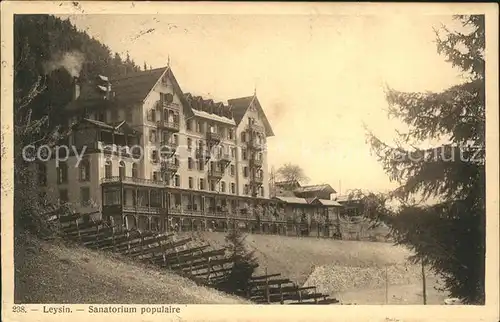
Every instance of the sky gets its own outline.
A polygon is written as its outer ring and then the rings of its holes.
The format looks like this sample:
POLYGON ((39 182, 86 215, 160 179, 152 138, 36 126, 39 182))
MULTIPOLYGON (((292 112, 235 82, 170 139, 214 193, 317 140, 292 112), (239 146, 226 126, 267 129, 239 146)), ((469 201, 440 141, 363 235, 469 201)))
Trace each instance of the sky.
POLYGON ((268 166, 278 167, 289 162, 301 166, 309 178, 309 184, 328 183, 340 193, 357 188, 374 191, 386 191, 398 185, 390 182, 381 165, 370 153, 370 147, 366 142, 364 124, 378 136, 389 143, 395 138, 395 128, 404 129, 400 123, 387 117, 384 87, 388 86, 403 91, 440 91, 460 82, 460 74, 436 52, 434 28, 453 23, 451 16, 421 15, 346 16, 322 15, 84 15, 62 16, 124 57, 127 51, 140 67, 146 62, 154 68, 166 66, 169 56, 171 67, 183 91, 222 101, 232 98, 253 95, 254 89, 276 136, 268 138, 268 166))

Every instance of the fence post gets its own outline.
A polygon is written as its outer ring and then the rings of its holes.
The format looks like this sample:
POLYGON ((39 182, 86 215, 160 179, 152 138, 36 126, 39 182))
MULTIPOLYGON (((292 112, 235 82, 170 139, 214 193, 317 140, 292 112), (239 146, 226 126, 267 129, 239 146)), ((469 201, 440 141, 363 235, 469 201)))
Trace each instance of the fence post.
POLYGON ((423 304, 425 305, 427 304, 426 289, 426 283, 425 266, 424 259, 422 259, 421 262, 422 275, 423 291, 423 304))
POLYGON ((386 265, 385 268, 385 304, 388 304, 388 265, 386 265))
POLYGON ((267 277, 268 273, 267 268, 266 266, 265 273, 266 277, 265 278, 265 283, 266 281, 265 287, 267 303, 269 304, 270 302, 270 297, 268 279, 268 275, 267 277))

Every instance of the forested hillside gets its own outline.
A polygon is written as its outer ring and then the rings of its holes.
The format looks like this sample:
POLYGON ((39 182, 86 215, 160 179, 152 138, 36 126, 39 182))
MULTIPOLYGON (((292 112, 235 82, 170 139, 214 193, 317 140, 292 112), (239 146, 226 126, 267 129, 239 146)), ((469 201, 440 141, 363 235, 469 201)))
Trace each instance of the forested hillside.
POLYGON ((51 128, 59 122, 58 112, 71 98, 71 88, 72 76, 79 76, 83 79, 94 76, 98 73, 109 76, 141 70, 129 56, 124 59, 117 53, 113 54, 109 48, 92 37, 85 32, 79 31, 67 20, 62 20, 56 17, 48 15, 16 15, 14 29, 15 80, 16 99, 22 99, 27 97, 40 76, 41 84, 46 86, 30 104, 35 118, 49 114, 51 128))
POLYGON ((47 206, 33 192, 35 183, 32 179, 35 174, 30 172, 30 163, 23 156, 23 147, 30 145, 40 146, 42 145, 53 146, 68 133, 60 128, 60 124, 66 124, 62 110, 72 98, 72 84, 74 75, 80 77, 82 81, 97 74, 110 76, 137 71, 140 69, 129 56, 122 60, 119 54, 113 54, 109 48, 84 32, 78 31, 68 20, 64 20, 48 15, 16 15, 14 23, 14 127, 5 131, 14 131, 14 187, 5 185, 5 189, 14 189, 15 231, 20 232, 29 230, 37 234, 47 234, 50 230, 43 217, 47 212, 47 206))

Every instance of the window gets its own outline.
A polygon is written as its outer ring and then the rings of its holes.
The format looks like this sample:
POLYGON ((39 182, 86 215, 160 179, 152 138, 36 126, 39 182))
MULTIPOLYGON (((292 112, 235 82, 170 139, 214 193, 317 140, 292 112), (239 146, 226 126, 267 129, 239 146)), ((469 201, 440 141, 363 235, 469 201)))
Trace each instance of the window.
POLYGON ((151 120, 152 122, 156 122, 156 111, 155 109, 151 109, 150 111, 151 115, 151 120))
POLYGON ((156 141, 156 131, 154 130, 150 130, 149 140, 151 143, 155 143, 156 141))
POLYGON ((231 183, 231 193, 234 194, 236 193, 236 188, 235 183, 231 183))
POLYGON ((210 184, 210 191, 215 191, 216 189, 216 185, 214 181, 211 181, 210 184))
POLYGON ((231 147, 231 154, 232 158, 235 158, 236 156, 236 148, 235 147, 231 147))
POLYGON ((202 126, 200 121, 197 121, 196 124, 196 132, 201 133, 202 129, 202 126))
POLYGON ((243 174, 246 179, 249 175, 248 168, 248 167, 245 166, 243 169, 243 174))
POLYGON ((221 181, 220 190, 225 193, 226 191, 226 183, 223 181, 221 181))
POLYGON ((180 187, 181 183, 180 181, 180 177, 179 175, 175 175, 175 185, 176 187, 180 187))
POLYGON ((127 109, 126 112, 126 121, 130 123, 133 123, 133 113, 132 109, 127 109))
POLYGON ((193 177, 189 177, 188 179, 189 189, 193 189, 193 177))
POLYGON ((188 151, 191 151, 192 149, 192 140, 191 138, 187 138, 187 147, 188 151))
POLYGON ((228 135, 230 140, 234 140, 234 129, 230 128, 228 132, 228 135))
POLYGON ((68 179, 68 168, 66 163, 64 162, 60 162, 59 165, 57 173, 57 180, 59 184, 62 184, 67 183, 68 179))
POLYGON ((105 162, 105 177, 107 178, 111 178, 112 176, 112 161, 109 159, 108 158, 105 162))
POLYGON ((41 186, 46 186, 47 184, 47 170, 46 165, 42 163, 38 163, 37 176, 38 174, 38 184, 41 186))
POLYGON ((186 127, 187 131, 192 131, 192 120, 187 120, 186 123, 186 127))
POLYGON ((137 163, 133 163, 132 166, 132 176, 133 178, 137 178, 138 176, 138 168, 137 163))
POLYGON ((231 164, 230 167, 230 175, 233 176, 235 175, 235 165, 231 164))
POLYGON ((190 171, 193 167, 193 159, 190 157, 188 157, 188 169, 190 169, 190 171))
POLYGON ((159 176, 157 171, 154 171, 153 174, 153 181, 159 181, 159 176))
POLYGON ((260 196, 264 196, 264 187, 260 187, 260 196))
POLYGON ((68 190, 66 189, 60 189, 59 192, 59 200, 61 204, 63 203, 67 203, 69 201, 68 194, 68 190))
POLYGON ((200 190, 204 190, 205 188, 205 183, 203 178, 200 178, 199 181, 199 188, 200 190))
POLYGON ((153 163, 157 163, 158 161, 158 152, 157 150, 153 150, 152 153, 151 158, 153 163))
POLYGON ((90 205, 90 188, 88 187, 81 187, 80 190, 80 200, 81 206, 85 207, 90 205))
POLYGON ((176 145, 178 145, 179 141, 179 138, 177 134, 174 134, 173 137, 173 143, 176 145))
POLYGON ((250 194, 249 193, 249 188, 248 184, 246 184, 244 185, 244 189, 243 193, 246 195, 250 194))
POLYGON ((86 159, 82 160, 79 168, 80 170, 80 181, 90 181, 90 161, 86 159))
POLYGON ((125 178, 126 174, 126 167, 124 161, 120 161, 119 164, 119 174, 120 178, 125 178))
POLYGON ((205 164, 203 159, 202 158, 198 160, 198 170, 200 171, 204 171, 204 168, 205 164))
POLYGON ((248 160, 248 156, 247 151, 246 149, 242 149, 242 159, 244 160, 248 160))
POLYGON ((247 133, 243 132, 241 134, 241 140, 242 142, 246 142, 246 134, 247 133))

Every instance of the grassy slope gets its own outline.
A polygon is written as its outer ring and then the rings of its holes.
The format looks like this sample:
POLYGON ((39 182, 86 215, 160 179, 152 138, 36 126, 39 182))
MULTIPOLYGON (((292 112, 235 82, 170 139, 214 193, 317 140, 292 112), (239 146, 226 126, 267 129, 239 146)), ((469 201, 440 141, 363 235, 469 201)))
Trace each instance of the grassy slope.
MULTIPOLYGON (((274 236, 276 235, 247 235, 245 240, 250 247, 256 251, 255 253, 259 260, 261 272, 267 268, 269 273, 279 272, 300 284, 304 283, 316 266, 329 265, 364 267, 383 267, 387 265, 404 263, 410 253, 407 249, 387 243, 350 241, 341 241, 330 239, 326 239, 274 236)), ((224 241, 224 233, 204 232, 199 234, 213 245, 222 245, 224 241)))
MULTIPOLYGON (((420 266, 409 263, 406 258, 411 254, 408 249, 388 243, 357 241, 343 241, 328 239, 285 237, 269 235, 247 235, 246 242, 253 249, 260 262, 259 273, 264 273, 267 267, 267 273, 280 273, 284 276, 300 284, 317 285, 319 291, 329 294, 346 303, 371 304, 385 304, 385 272, 388 265, 389 293, 389 304, 422 304, 422 288, 420 266)), ((438 279, 428 270, 427 275, 428 283, 427 288, 428 304, 442 304, 446 295, 435 290, 433 286, 438 286, 438 279)), ((224 241, 224 233, 204 232, 195 234, 202 237, 213 245, 222 245, 224 241)))
POLYGON ((189 280, 163 270, 137 263, 113 254, 94 251, 72 245, 64 244, 60 241, 56 242, 43 242, 28 236, 20 241, 16 241, 16 276, 15 299, 16 303, 109 303, 113 304, 122 303, 150 304, 163 303, 188 304, 218 304, 247 303, 245 300, 227 295, 208 288, 198 286, 189 280))

